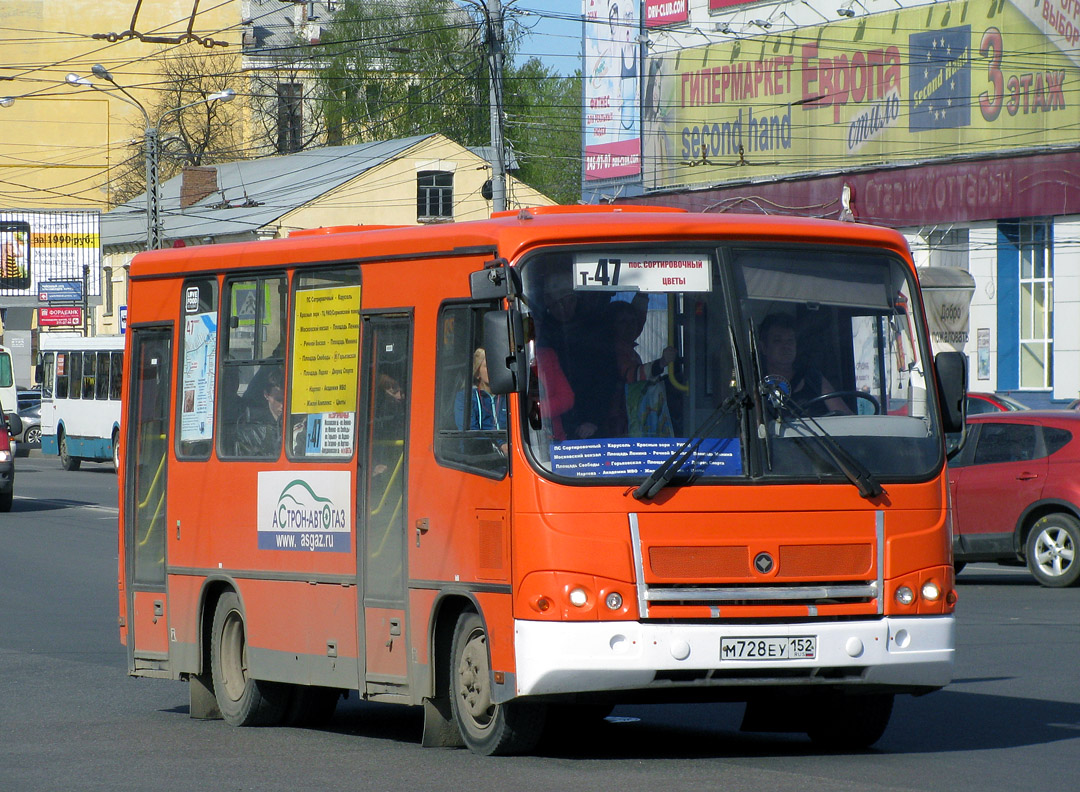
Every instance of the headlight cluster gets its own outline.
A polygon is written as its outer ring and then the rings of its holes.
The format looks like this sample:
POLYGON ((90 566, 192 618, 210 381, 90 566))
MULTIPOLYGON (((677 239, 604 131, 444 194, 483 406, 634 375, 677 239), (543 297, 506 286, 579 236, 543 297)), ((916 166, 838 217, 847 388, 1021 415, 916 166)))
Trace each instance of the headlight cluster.
POLYGON ((624 620, 636 617, 628 603, 627 595, 632 588, 632 584, 591 576, 560 572, 536 572, 527 576, 519 589, 517 600, 525 609, 518 609, 522 617, 527 618, 574 620, 624 620))
POLYGON ((895 582, 892 590, 893 612, 925 614, 951 612, 957 600, 950 568, 945 567, 907 576, 895 582))

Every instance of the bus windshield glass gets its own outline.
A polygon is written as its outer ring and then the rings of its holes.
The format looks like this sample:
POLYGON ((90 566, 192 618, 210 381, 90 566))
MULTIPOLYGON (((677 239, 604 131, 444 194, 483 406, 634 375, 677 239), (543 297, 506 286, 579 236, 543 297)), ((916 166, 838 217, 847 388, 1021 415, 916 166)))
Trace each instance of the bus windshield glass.
POLYGON ((679 477, 699 483, 723 483, 755 478, 792 482, 846 480, 842 458, 884 482, 917 480, 931 475, 941 463, 942 443, 927 368, 931 362, 909 268, 891 253, 864 248, 740 244, 729 245, 587 248, 534 254, 521 263, 530 370, 522 411, 530 457, 542 472, 560 479, 638 483, 682 449, 679 477))

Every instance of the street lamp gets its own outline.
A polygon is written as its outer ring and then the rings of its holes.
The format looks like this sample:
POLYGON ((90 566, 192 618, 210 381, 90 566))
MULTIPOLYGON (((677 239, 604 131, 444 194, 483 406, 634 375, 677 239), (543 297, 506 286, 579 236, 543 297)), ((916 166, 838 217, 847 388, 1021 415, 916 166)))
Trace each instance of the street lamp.
MULTIPOLYGON (((160 193, 158 175, 158 127, 166 117, 197 105, 219 101, 228 102, 235 98, 235 92, 230 88, 209 95, 199 100, 163 112, 158 118, 156 124, 152 122, 148 112, 144 106, 122 86, 113 77, 101 64, 95 64, 91 70, 93 75, 112 84, 121 93, 117 98, 136 107, 142 114, 145 124, 145 137, 144 148, 145 158, 147 234, 146 250, 150 250, 162 248, 162 234, 160 216, 160 193)), ((69 73, 66 77, 66 83, 75 86, 89 87, 96 90, 109 91, 114 89, 102 88, 89 80, 74 73, 69 73)))

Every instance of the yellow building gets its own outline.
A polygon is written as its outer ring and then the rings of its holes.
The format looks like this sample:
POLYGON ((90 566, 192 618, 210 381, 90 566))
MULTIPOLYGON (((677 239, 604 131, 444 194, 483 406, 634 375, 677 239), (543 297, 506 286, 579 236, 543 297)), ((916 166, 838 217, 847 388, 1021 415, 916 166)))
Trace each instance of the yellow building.
MULTIPOLYGON (((164 247, 222 243, 287 236, 293 230, 346 225, 414 225, 482 219, 491 215, 490 182, 492 171, 486 150, 470 150, 438 133, 337 147, 314 148, 291 154, 188 169, 161 186, 161 227, 164 247)), ((146 248, 147 227, 144 196, 137 197, 100 218, 106 293, 93 323, 98 333, 119 333, 126 296, 127 266, 134 254, 146 248)), ((511 208, 552 204, 547 197, 508 175, 507 202, 511 208)))
POLYGON ((108 82, 91 76, 91 66, 101 63, 134 100, 151 109, 162 84, 158 60, 183 47, 236 54, 238 67, 244 31, 241 0, 195 3, 191 0, 156 0, 139 4, 136 0, 6 0, 1 7, 3 58, 0 62, 0 97, 14 100, 0 108, 0 209, 110 209, 113 203, 109 182, 110 172, 132 153, 131 141, 145 125, 142 113, 108 82), (68 73, 92 80, 101 90, 67 83, 68 73))

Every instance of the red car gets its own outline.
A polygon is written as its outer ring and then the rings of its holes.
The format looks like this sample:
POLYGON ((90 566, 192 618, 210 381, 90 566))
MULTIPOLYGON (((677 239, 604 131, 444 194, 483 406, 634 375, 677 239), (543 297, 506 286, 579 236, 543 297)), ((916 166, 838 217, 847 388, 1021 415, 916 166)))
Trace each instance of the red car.
POLYGON ((1059 587, 1074 585, 1080 577, 1080 444, 1080 413, 1065 411, 1023 411, 986 413, 969 417, 966 444, 949 463, 949 482, 953 506, 954 548, 957 571, 967 562, 992 561, 1007 564, 1026 563, 1033 576, 1044 586, 1059 587))
POLYGON ((1020 402, 1010 397, 987 392, 968 392, 966 402, 966 410, 968 415, 973 415, 994 412, 1025 410, 1030 409, 1020 402))

